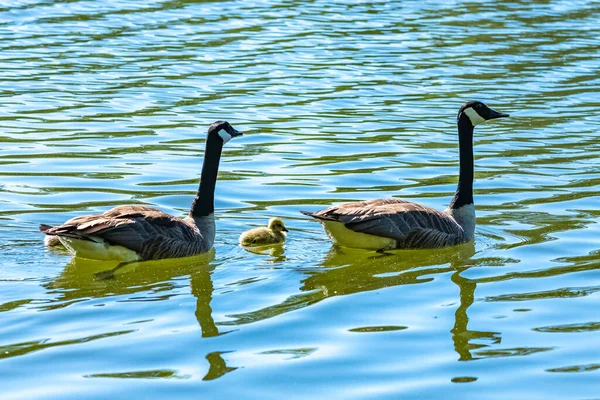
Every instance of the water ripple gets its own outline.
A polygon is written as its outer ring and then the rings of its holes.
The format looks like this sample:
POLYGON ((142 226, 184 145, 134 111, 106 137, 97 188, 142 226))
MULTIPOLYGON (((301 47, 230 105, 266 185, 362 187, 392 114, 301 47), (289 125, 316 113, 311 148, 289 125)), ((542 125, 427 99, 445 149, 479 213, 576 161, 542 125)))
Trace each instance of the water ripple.
POLYGON ((588 350, 596 344, 600 249, 600 138, 598 57, 600 45, 600 5, 585 1, 404 2, 308 1, 186 1, 17 0, 0 4, 0 245, 2 256, 0 291, 1 382, 12 382, 5 395, 32 398, 59 393, 62 398, 118 397, 134 389, 139 397, 189 396, 201 381, 206 397, 268 397, 321 395, 338 397, 477 398, 590 398, 597 395, 597 361, 588 350), (224 149, 216 196, 218 235, 215 253, 203 258, 139 264, 120 270, 112 281, 94 280, 94 274, 114 268, 113 264, 71 259, 64 251, 44 250, 37 227, 125 203, 151 205, 180 216, 188 210, 197 186, 208 124, 224 118, 247 134, 224 149), (476 244, 447 251, 380 254, 332 248, 320 226, 297 212, 344 201, 387 197, 406 198, 440 209, 448 204, 457 182, 458 156, 455 116, 462 101, 479 98, 512 118, 478 127, 474 137, 477 219, 476 244), (285 247, 250 253, 236 246, 239 233, 278 214, 292 230, 285 247), (133 323, 138 330, 122 330, 133 323))

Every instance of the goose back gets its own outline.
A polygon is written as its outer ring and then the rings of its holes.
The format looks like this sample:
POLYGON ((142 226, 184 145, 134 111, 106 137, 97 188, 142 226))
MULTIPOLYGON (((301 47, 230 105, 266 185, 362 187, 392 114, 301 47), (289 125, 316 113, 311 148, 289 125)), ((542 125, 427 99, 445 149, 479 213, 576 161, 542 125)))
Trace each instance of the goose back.
POLYGON ((341 236, 355 233, 389 239, 386 241, 374 241, 372 246, 365 242, 366 237, 357 237, 362 243, 363 248, 375 248, 383 244, 385 248, 437 248, 456 245, 470 240, 463 229, 449 213, 440 211, 408 201, 392 199, 379 199, 366 201, 347 203, 335 206, 313 213, 304 213, 320 220, 329 234, 338 244, 342 245, 352 239, 341 236), (342 224, 350 233, 334 227, 336 223, 342 224))
POLYGON ((86 250, 90 245, 77 245, 77 242, 93 242, 110 246, 120 246, 137 254, 139 260, 147 260, 190 256, 210 250, 214 241, 214 218, 212 214, 206 217, 198 218, 189 217, 184 219, 177 218, 154 208, 142 206, 119 206, 104 213, 76 217, 59 226, 51 227, 44 225, 40 226, 40 230, 49 235, 57 235, 67 247, 75 248, 76 255, 86 258, 97 258, 95 257, 86 257, 86 250))

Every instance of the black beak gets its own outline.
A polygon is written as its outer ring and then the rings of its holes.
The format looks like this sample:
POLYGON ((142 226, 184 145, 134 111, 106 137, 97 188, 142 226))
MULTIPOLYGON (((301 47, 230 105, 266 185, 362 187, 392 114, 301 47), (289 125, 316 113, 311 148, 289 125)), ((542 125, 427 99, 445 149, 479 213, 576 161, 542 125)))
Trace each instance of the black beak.
POLYGON ((495 119, 505 117, 509 117, 509 114, 503 113, 498 112, 492 109, 490 109, 490 113, 488 118, 486 119, 495 119))
POLYGON ((232 138, 239 137, 237 136, 242 136, 243 134, 243 133, 238 131, 234 128, 233 128, 231 133, 230 133, 232 136, 232 138))
POLYGON ((283 232, 288 232, 288 229, 284 227, 281 229, 283 232))

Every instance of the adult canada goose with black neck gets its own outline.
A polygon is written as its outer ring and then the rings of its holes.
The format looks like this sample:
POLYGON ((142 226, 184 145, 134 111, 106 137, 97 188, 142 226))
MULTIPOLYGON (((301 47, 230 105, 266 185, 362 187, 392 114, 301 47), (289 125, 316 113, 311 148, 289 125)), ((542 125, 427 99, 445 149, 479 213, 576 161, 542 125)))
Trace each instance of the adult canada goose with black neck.
POLYGON ((488 120, 510 116, 491 109, 480 101, 470 101, 460 107, 457 118, 460 155, 459 181, 455 194, 447 209, 443 212, 405 200, 383 199, 346 203, 316 212, 301 212, 317 219, 323 224, 328 235, 336 244, 347 247, 370 249, 411 249, 438 248, 456 245, 474 240, 475 222, 475 211, 473 201, 473 180, 474 174, 473 151, 473 131, 475 126, 488 120))
POLYGON ((50 236, 55 236, 75 256, 92 259, 130 261, 185 257, 207 252, 213 247, 215 235, 214 196, 218 170, 223 145, 233 138, 242 135, 226 121, 218 121, 209 126, 199 187, 188 216, 181 219, 151 207, 132 205, 119 206, 100 214, 87 215, 76 217, 59 226, 40 225, 40 231, 50 236))

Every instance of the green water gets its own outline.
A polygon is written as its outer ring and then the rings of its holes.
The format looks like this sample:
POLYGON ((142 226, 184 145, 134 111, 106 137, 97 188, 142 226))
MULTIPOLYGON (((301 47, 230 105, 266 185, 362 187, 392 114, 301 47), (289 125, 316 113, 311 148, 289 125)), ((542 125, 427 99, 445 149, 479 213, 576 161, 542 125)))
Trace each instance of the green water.
POLYGON ((247 398, 558 399, 590 400, 599 396, 600 384, 600 4, 589 1, 403 2, 307 1, 181 1, 16 0, 0 2, 0 394, 3 399, 247 398), (96 281, 93 274, 115 265, 72 259, 66 252, 44 249, 38 227, 125 203, 151 205, 181 216, 188 210, 199 178, 207 126, 217 119, 226 119, 247 135, 226 145, 216 195, 218 233, 214 253, 196 258, 139 264, 121 270, 113 280, 96 281), (475 244, 442 251, 400 252, 392 255, 333 248, 319 225, 300 214, 338 202, 385 197, 407 198, 442 210, 448 204, 457 183, 458 153, 455 120, 460 103, 474 98, 512 116, 475 129, 475 199, 478 223, 475 244), (285 247, 255 254, 236 246, 239 233, 281 215, 291 232, 285 247))

